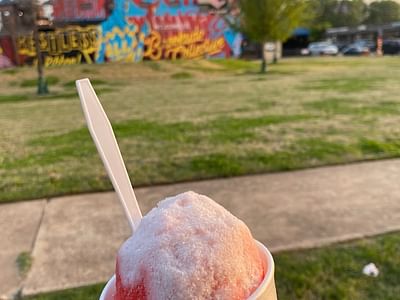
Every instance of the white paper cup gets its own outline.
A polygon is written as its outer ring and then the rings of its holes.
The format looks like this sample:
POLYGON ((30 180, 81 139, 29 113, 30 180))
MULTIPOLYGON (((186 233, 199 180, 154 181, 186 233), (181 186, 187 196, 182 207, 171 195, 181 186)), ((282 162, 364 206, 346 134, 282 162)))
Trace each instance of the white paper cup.
MULTIPOLYGON (((277 300, 277 296, 274 277, 274 273, 275 267, 272 255, 266 247, 262 244, 260 242, 256 241, 259 250, 262 255, 266 272, 265 276, 263 280, 259 286, 247 300, 277 300)), ((104 288, 100 296, 99 300, 114 300, 115 292, 115 274, 108 282, 104 288)))

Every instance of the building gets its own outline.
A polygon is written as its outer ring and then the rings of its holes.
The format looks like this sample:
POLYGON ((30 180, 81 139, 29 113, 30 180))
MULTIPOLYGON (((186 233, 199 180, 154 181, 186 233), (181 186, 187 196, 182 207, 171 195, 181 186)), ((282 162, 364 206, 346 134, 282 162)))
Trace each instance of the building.
POLYGON ((367 40, 376 41, 378 37, 382 37, 382 39, 400 39, 400 21, 392 23, 383 25, 375 26, 359 25, 361 26, 351 28, 349 27, 331 28, 326 31, 326 37, 340 47, 341 46, 347 45, 357 40, 367 40))

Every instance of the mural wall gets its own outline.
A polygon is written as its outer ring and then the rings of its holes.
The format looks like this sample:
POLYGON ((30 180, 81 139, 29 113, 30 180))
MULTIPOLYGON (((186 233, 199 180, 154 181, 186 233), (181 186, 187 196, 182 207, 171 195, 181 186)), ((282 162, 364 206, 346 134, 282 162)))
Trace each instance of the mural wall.
POLYGON ((99 62, 120 60, 135 61, 146 59, 152 60, 185 58, 189 59, 203 57, 228 57, 232 55, 236 56, 240 55, 240 47, 242 39, 241 34, 233 31, 228 25, 224 18, 234 19, 237 14, 236 1, 212 0, 198 2, 193 0, 116 0, 114 9, 110 17, 100 25, 99 46, 96 61, 99 62))
MULTIPOLYGON (((50 28, 39 33, 39 46, 46 66, 82 63, 101 63, 111 61, 123 61, 134 62, 144 60, 209 58, 239 56, 241 51, 242 35, 230 28, 227 21, 232 22, 237 19, 238 13, 237 0, 114 0, 112 7, 109 0, 96 1, 90 0, 68 1, 64 0, 54 0, 52 9, 46 8, 49 20, 59 20, 63 18, 71 20, 56 28, 50 28), (104 9, 100 8, 98 3, 103 3, 104 9), (89 16, 87 22, 83 22, 85 16, 89 16), (59 11, 65 11, 64 16, 59 11), (95 11, 84 11, 92 9, 95 11), (93 20, 104 20, 97 22, 93 20)), ((17 51, 19 64, 33 64, 37 62, 35 43, 32 33, 17 36, 15 44, 17 51)), ((12 65, 15 60, 12 56, 11 45, 3 39, 0 49, 0 68, 12 65)))

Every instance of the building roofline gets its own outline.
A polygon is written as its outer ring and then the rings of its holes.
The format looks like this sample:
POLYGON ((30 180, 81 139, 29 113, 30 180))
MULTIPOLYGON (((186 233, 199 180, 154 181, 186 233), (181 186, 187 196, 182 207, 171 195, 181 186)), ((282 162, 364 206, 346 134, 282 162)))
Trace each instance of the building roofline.
POLYGON ((400 19, 399 21, 381 25, 360 25, 356 27, 340 27, 330 28, 326 30, 327 35, 328 34, 344 34, 348 33, 365 32, 374 32, 391 29, 400 28, 400 19))

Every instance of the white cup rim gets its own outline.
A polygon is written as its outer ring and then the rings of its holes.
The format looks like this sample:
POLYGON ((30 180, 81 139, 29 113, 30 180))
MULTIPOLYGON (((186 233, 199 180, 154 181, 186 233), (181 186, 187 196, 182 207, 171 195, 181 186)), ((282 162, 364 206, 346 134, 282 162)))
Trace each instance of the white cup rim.
POLYGON ((109 292, 109 290, 114 288, 115 291, 115 283, 116 279, 115 274, 114 274, 107 283, 103 289, 101 294, 99 300, 107 300, 107 298, 106 297, 109 292))
POLYGON ((266 271, 264 277, 264 278, 260 284, 257 288, 247 299, 248 300, 255 300, 264 293, 267 288, 273 283, 274 279, 274 274, 275 266, 273 258, 269 250, 263 244, 256 240, 256 243, 260 251, 265 258, 264 263, 265 261, 266 267, 265 265, 266 271))
MULTIPOLYGON (((257 246, 264 257, 266 266, 265 265, 266 270, 264 278, 260 284, 257 288, 246 300, 255 300, 264 293, 267 288, 271 285, 274 280, 274 271, 275 267, 273 258, 270 252, 263 244, 256 240, 257 246)), ((109 292, 111 292, 108 290, 115 289, 115 284, 116 278, 114 274, 107 283, 103 289, 101 294, 99 300, 108 300, 106 297, 109 292)))

